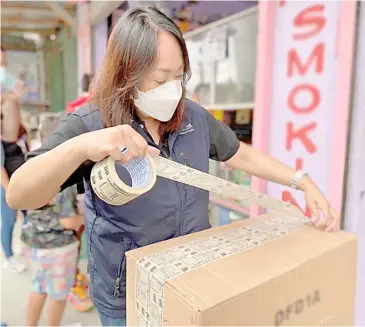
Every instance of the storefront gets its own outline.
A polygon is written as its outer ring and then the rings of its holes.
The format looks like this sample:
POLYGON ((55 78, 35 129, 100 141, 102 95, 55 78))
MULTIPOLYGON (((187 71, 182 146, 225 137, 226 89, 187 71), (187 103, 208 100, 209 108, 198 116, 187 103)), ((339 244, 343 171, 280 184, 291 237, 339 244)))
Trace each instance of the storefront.
MULTIPOLYGON (((189 52, 192 73, 192 77, 187 86, 187 96, 212 112, 215 117, 229 125, 236 133, 239 139, 247 143, 252 143, 252 122, 253 118, 257 40, 257 30, 258 8, 255 3, 247 3, 244 10, 184 34, 189 52)), ((238 201, 211 195, 211 221, 214 226, 228 223, 234 220, 248 217, 249 208, 238 201)), ((245 186, 250 187, 251 179, 249 175, 240 171, 227 168, 225 164, 210 161, 210 173, 217 176, 245 186)))
MULTIPOLYGON (((193 75, 187 87, 187 95, 212 112, 214 116, 230 125, 240 139, 294 167, 307 171, 319 185, 336 209, 344 213, 343 227, 360 235, 360 255, 365 249, 365 226, 359 216, 365 209, 365 176, 364 172, 365 156, 363 144, 365 127, 365 100, 364 96, 365 56, 365 5, 352 1, 279 1, 252 3, 238 13, 198 28, 185 34, 193 75)), ((305 211, 303 196, 284 187, 256 179, 240 172, 228 169, 222 164, 211 162, 210 173, 296 204, 305 211)), ((260 213, 260 208, 249 208, 236 201, 211 195, 211 220, 214 225, 219 225, 260 213)), ((108 34, 108 25, 105 19, 93 27, 93 70, 98 67, 104 55, 108 34)), ((358 278, 358 292, 357 325, 365 325, 365 317, 359 306, 364 303, 365 286, 363 277, 358 278)), ((359 260, 359 276, 365 276, 364 258, 359 260)))

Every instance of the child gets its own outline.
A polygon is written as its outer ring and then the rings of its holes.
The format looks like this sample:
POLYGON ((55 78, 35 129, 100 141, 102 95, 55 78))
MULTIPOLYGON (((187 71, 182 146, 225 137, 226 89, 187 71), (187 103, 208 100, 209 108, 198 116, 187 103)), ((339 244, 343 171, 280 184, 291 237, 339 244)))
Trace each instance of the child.
MULTIPOLYGON (((88 279, 85 275, 80 272, 79 268, 77 268, 76 273, 74 286, 72 287, 68 297, 69 301, 76 310, 80 312, 85 312, 90 311, 94 307, 88 293, 88 279)), ((84 190, 80 188, 80 185, 77 185, 77 206, 79 214, 83 214, 84 210, 83 208, 84 204, 84 190)), ((76 231, 76 235, 79 241, 78 255, 78 259, 80 258, 80 254, 82 238, 82 235, 84 231, 84 224, 76 231)))
MULTIPOLYGON (((57 195, 54 200, 42 208, 37 210, 29 210, 27 214, 27 223, 23 226, 21 238, 26 245, 25 252, 26 257, 31 260, 32 274, 32 292, 29 297, 29 301, 25 326, 37 326, 45 301, 49 296, 47 326, 56 326, 60 325, 64 312, 67 301, 67 297, 74 283, 75 275, 77 266, 78 250, 79 243, 74 232, 83 224, 83 216, 78 214, 76 207, 76 198, 77 192, 76 188, 71 187, 64 190, 57 195)), ((41 141, 51 134, 54 129, 59 125, 60 121, 59 117, 48 117, 43 121, 40 131, 41 141)))

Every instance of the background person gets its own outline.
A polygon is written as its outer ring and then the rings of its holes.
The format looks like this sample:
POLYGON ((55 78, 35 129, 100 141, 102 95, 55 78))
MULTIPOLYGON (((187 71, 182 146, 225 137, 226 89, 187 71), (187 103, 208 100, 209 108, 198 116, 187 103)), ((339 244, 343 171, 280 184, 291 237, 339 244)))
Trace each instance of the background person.
POLYGON ((82 93, 75 101, 68 103, 65 112, 68 113, 72 113, 82 106, 89 102, 90 98, 90 95, 89 90, 91 82, 93 78, 93 76, 89 74, 84 74, 82 78, 81 84, 82 88, 82 93))
MULTIPOLYGON (((93 307, 92 301, 91 301, 89 296, 88 289, 89 282, 87 276, 81 273, 79 268, 77 268, 75 283, 74 287, 72 288, 68 298, 69 301, 77 311, 84 312, 91 310, 93 307)), ((81 96, 74 101, 68 104, 65 112, 69 114, 74 112, 82 106, 89 102, 90 98, 89 90, 90 86, 93 76, 88 74, 84 74, 82 78, 82 92, 81 96)), ((82 182, 77 184, 77 191, 78 193, 77 200, 79 212, 83 214, 84 212, 84 195, 85 191, 84 189, 83 180, 82 182)), ((78 256, 78 262, 79 262, 82 243, 82 238, 84 231, 84 225, 81 225, 76 234, 79 241, 78 256)))
MULTIPOLYGON (((32 268, 32 291, 29 297, 26 321, 26 326, 37 326, 47 297, 49 300, 47 312, 48 326, 56 326, 60 325, 64 312, 67 301, 67 297, 74 282, 77 264, 77 256, 78 242, 75 231, 83 224, 83 216, 77 212, 76 195, 76 186, 72 186, 57 194, 55 198, 42 208, 35 210, 29 210, 27 214, 27 223, 23 226, 21 238, 26 245, 24 250, 26 258, 29 258, 29 263, 32 268)), ((59 117, 47 117, 43 122, 40 130, 41 142, 59 125, 59 117)))
MULTIPOLYGON (((21 130, 20 111, 18 101, 24 94, 24 88, 22 82, 16 81, 12 89, 4 88, 1 84, 1 112, 0 116, 1 122, 1 159, 2 163, 1 170, 1 243, 5 258, 3 267, 14 272, 23 272, 26 268, 14 255, 12 245, 14 227, 17 216, 17 211, 10 208, 7 203, 6 198, 6 193, 11 175, 25 162, 24 155, 18 144, 19 132, 21 130)), ((1 67, 3 76, 7 76, 7 59, 5 50, 1 47, 1 67)))
POLYGON ((90 293, 104 326, 125 326, 126 308, 126 273, 125 252, 135 248, 210 228, 208 213, 209 203, 209 192, 184 184, 160 178, 149 192, 122 206, 112 206, 99 199, 93 192, 90 179, 91 164, 110 156, 116 161, 127 162, 134 158, 144 156, 147 150, 154 155, 159 155, 208 173, 209 158, 219 161, 225 161, 230 166, 261 178, 286 185, 297 185, 305 194, 306 200, 313 213, 313 221, 317 221, 323 213, 322 222, 330 232, 339 229, 339 216, 335 214, 315 183, 309 178, 245 144, 239 142, 234 133, 228 126, 218 121, 206 110, 195 103, 184 98, 185 85, 190 75, 189 59, 183 35, 177 26, 166 16, 155 8, 135 8, 127 11, 118 22, 110 37, 106 54, 99 73, 94 80, 92 101, 93 105, 87 105, 67 117, 41 148, 29 155, 30 160, 17 171, 11 180, 7 197, 12 206, 27 208, 38 207, 47 203, 61 190, 85 180, 85 222, 88 238, 90 273, 90 293))

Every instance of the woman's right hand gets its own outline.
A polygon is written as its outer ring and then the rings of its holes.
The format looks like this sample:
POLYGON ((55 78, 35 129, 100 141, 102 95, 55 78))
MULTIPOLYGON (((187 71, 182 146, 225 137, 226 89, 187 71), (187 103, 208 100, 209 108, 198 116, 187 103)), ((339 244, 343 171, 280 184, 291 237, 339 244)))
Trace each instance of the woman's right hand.
POLYGON ((149 146, 144 138, 129 125, 120 125, 118 126, 104 129, 84 134, 77 137, 77 146, 80 150, 85 160, 90 160, 96 162, 100 161, 109 156, 114 160, 124 163, 129 161, 135 158, 144 157, 148 151, 153 156, 159 156, 159 150, 153 147, 149 146), (129 150, 126 153, 122 154, 121 149, 125 147, 129 150))

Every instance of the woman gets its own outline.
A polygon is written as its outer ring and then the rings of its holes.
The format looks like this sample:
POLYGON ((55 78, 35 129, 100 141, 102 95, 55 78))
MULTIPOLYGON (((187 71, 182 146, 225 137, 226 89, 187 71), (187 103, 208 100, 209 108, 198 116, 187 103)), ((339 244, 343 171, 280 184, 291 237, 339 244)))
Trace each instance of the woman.
POLYGON ((324 216, 322 220, 329 230, 337 230, 339 220, 318 188, 310 179, 292 169, 238 141, 234 133, 224 124, 216 120, 204 109, 192 102, 184 99, 184 86, 190 75, 188 54, 182 34, 175 24, 163 14, 154 8, 128 10, 113 30, 102 67, 92 87, 93 105, 87 105, 67 117, 56 132, 47 140, 40 150, 34 152, 29 156, 30 160, 15 173, 10 183, 7 197, 10 204, 17 208, 34 208, 41 207, 53 198, 58 191, 85 179, 85 227, 87 232, 91 281, 90 294, 98 311, 103 325, 121 326, 125 324, 125 251, 182 235, 199 231, 209 228, 208 212, 209 198, 208 192, 190 186, 159 178, 151 191, 122 206, 111 206, 102 201, 93 193, 90 183, 91 162, 97 162, 108 156, 119 162, 127 162, 136 157, 144 156, 147 151, 155 155, 159 154, 207 173, 209 158, 226 162, 230 166, 271 181, 287 185, 295 184, 303 190, 314 217, 324 216))
MULTIPOLYGON (((24 162, 24 155, 17 143, 20 131, 20 113, 18 101, 24 94, 24 88, 22 82, 16 81, 14 88, 10 89, 2 88, 1 101, 1 159, 2 163, 1 170, 1 244, 5 258, 4 267, 14 272, 21 272, 25 270, 25 266, 18 261, 14 255, 12 247, 13 231, 17 216, 17 211, 9 207, 5 198, 9 182, 9 178, 17 168, 19 168, 24 162)), ((7 59, 5 50, 1 47, 1 66, 4 76, 8 75, 6 70, 7 66, 7 59)))

